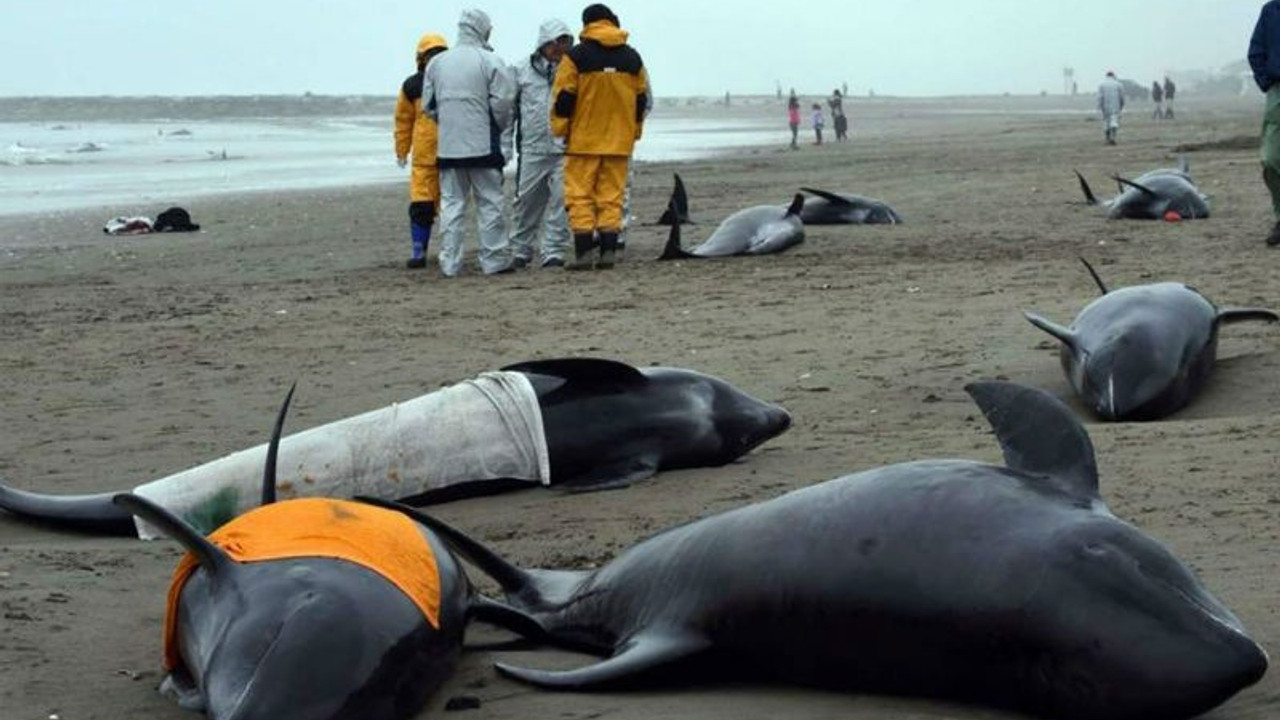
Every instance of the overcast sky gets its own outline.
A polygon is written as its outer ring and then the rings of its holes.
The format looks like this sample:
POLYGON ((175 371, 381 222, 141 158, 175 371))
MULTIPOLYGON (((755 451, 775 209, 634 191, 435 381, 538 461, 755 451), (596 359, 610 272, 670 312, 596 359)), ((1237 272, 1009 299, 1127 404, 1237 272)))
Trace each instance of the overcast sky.
MULTIPOLYGON (((1147 84, 1167 71, 1218 67, 1244 57, 1261 0, 826 0, 635 0, 609 3, 644 59, 659 95, 770 93, 777 82, 805 93, 824 93, 846 81, 852 94, 918 95, 1061 92, 1063 66, 1073 66, 1081 89, 1092 89, 1108 68, 1147 84)), ((394 94, 412 67, 414 44, 422 32, 441 31, 452 43, 462 8, 481 7, 494 19, 493 46, 508 63, 526 57, 533 48, 539 23, 558 16, 577 31, 584 3, 558 0, 495 0, 486 4, 443 0, 0 0, 0 95, 394 94)))

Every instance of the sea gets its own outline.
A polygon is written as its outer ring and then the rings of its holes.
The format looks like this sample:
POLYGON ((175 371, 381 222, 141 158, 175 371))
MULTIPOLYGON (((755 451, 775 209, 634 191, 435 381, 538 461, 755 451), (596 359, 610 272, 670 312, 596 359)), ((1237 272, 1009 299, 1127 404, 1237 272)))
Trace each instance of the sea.
MULTIPOLYGON (((90 113, 91 118, 58 119, 56 106, 44 109, 39 119, 15 120, 0 116, 0 216, 107 206, 113 215, 153 215, 168 206, 189 204, 193 198, 217 194, 340 187, 407 181, 407 171, 395 165, 390 110, 376 115, 305 115, 199 118, 112 118, 110 110, 90 113)), ((634 157, 639 162, 691 160, 743 147, 785 142, 786 128, 762 120, 665 117, 657 111, 649 118, 634 157)))

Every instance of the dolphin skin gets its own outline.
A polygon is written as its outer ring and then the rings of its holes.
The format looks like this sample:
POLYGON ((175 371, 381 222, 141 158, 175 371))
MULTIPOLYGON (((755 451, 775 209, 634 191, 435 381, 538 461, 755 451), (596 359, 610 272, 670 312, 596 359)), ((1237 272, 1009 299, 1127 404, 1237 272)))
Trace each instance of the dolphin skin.
MULTIPOLYGON (((564 358, 524 362, 407 402, 333 422, 284 438, 281 444, 282 487, 292 496, 351 497, 358 494, 403 499, 419 505, 539 484, 578 489, 617 488, 669 469, 724 465, 788 429, 792 419, 782 407, 752 397, 718 377, 683 368, 638 367, 598 358, 564 358), (441 441, 443 425, 456 415, 430 404, 437 394, 462 391, 483 410, 480 431, 518 427, 521 442, 509 451, 496 451, 487 434, 476 434, 473 419, 456 441, 441 441), (487 411, 508 394, 525 401, 503 416, 493 416, 487 411)), ((206 533, 256 505, 257 478, 266 448, 260 445, 136 487, 133 491, 166 506, 206 533)), ((0 508, 18 516, 88 532, 131 535, 144 527, 111 501, 115 493, 62 496, 30 492, 0 484, 0 508)))
POLYGON ((1087 204, 1105 207, 1110 219, 1140 219, 1159 220, 1166 219, 1170 212, 1176 213, 1180 219, 1200 219, 1210 217, 1209 199, 1199 189, 1189 174, 1189 166, 1185 158, 1180 158, 1179 165, 1176 169, 1160 169, 1148 172, 1132 180, 1113 175, 1120 188, 1120 194, 1104 202, 1099 201, 1083 176, 1075 171, 1087 204))
POLYGON ((864 224, 899 224, 903 222, 901 215, 884 201, 853 194, 836 193, 818 189, 803 187, 802 191, 816 197, 806 201, 800 216, 805 225, 864 224))
POLYGON ((1060 358, 1066 376, 1083 403, 1100 419, 1113 421, 1161 419, 1185 407, 1204 389, 1215 363, 1219 327, 1224 324, 1249 320, 1277 321, 1280 317, 1270 310, 1258 308, 1219 308, 1193 288, 1180 283, 1164 282, 1109 290, 1091 266, 1082 259, 1103 294, 1081 310, 1069 327, 1063 327, 1033 312, 1023 313, 1030 322, 1061 342, 1060 358))
POLYGON ((527 616, 531 639, 603 655, 598 663, 561 671, 498 664, 500 672, 543 688, 591 691, 701 677, 782 681, 839 690, 955 699, 1054 718, 1133 720, 1189 718, 1213 708, 1264 676, 1269 659, 1236 618, 1167 547, 1111 513, 1100 497, 1094 449, 1083 427, 1062 401, 1043 391, 1002 382, 979 382, 966 388, 986 416, 1003 448, 1004 466, 961 460, 926 460, 870 469, 659 532, 593 571, 529 570, 516 567, 454 528, 402 507, 501 585, 506 598, 490 605, 527 616))

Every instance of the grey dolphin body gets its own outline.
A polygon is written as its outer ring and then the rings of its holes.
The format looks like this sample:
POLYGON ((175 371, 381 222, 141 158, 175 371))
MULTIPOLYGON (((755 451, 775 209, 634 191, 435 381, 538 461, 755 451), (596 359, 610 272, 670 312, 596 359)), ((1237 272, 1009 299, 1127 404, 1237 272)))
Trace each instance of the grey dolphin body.
POLYGON ((1277 321, 1280 317, 1270 310, 1253 308, 1219 308, 1193 288, 1180 283, 1168 282, 1133 286, 1110 291, 1089 266, 1102 294, 1079 313, 1069 327, 1062 327, 1035 313, 1023 313, 1030 322, 1062 342, 1060 357, 1065 374, 1086 406, 1102 420, 1150 420, 1164 417, 1186 406, 1204 387, 1215 363, 1218 333, 1221 324, 1247 320, 1277 321))
POLYGON ((1004 452, 1005 466, 960 460, 930 460, 871 469, 667 530, 632 547, 601 568, 584 572, 520 569, 438 520, 423 519, 449 546, 500 582, 507 601, 491 605, 526 615, 537 639, 604 655, 599 662, 567 671, 498 665, 501 672, 539 687, 590 690, 672 677, 765 678, 849 691, 949 698, 1062 718, 1133 720, 1188 718, 1218 705, 1265 674, 1268 658, 1231 614, 1165 546, 1110 513, 1098 494, 1095 456, 1088 436, 1067 407, 1048 393, 1007 383, 977 383, 967 388, 994 427, 1004 452))
POLYGON ((787 208, 766 205, 756 206, 737 211, 721 222, 709 238, 694 248, 686 250, 681 247, 680 224, 673 224, 661 260, 771 254, 782 252, 804 241, 804 225, 799 215, 805 203, 803 195, 797 194, 787 208))
MULTIPOLYGON (((436 563, 438 612, 434 624, 401 589, 377 572, 344 559, 312 556, 238 563, 225 549, 161 507, 133 494, 116 497, 119 506, 142 517, 185 546, 200 564, 181 587, 177 600, 173 641, 179 660, 170 670, 161 691, 175 695, 185 708, 203 712, 212 720, 397 720, 417 714, 433 691, 451 674, 461 648, 464 625, 473 594, 461 567, 429 529, 417 526, 436 563)), ((354 503, 328 500, 293 500, 274 504, 274 463, 284 411, 283 407, 268 455, 262 506, 252 512, 270 514, 291 503, 325 503, 337 516, 354 503)), ((340 529, 357 520, 336 520, 332 527, 340 529)), ((419 546, 400 549, 406 554, 426 550, 419 546)), ((253 543, 241 535, 228 542, 253 543)))
POLYGON ((1161 169, 1147 172, 1132 181, 1118 176, 1114 178, 1120 186, 1120 194, 1103 203, 1098 201, 1085 179, 1079 172, 1075 172, 1088 204, 1106 207, 1110 219, 1143 219, 1162 220, 1170 210, 1177 213, 1181 219, 1197 219, 1210 217, 1208 197, 1201 193, 1189 173, 1189 167, 1185 159, 1180 159, 1177 169, 1161 169))
MULTIPOLYGON (((641 369, 616 361, 592 358, 569 358, 525 362, 502 368, 527 375, 537 395, 549 458, 551 485, 583 489, 619 487, 665 470, 720 465, 733 461, 789 428, 792 419, 783 408, 750 396, 721 378, 682 368, 650 367, 641 369)), ((0 484, 0 509, 25 518, 94 533, 129 535, 137 532, 131 514, 112 504, 114 493, 57 496, 25 491, 0 484)), ((404 495, 399 499, 422 504, 530 486, 526 480, 486 480, 404 495)), ((211 520, 213 528, 229 519, 229 515, 211 520)))
POLYGON ((800 215, 804 225, 860 224, 898 224, 903 222, 902 217, 890 206, 882 201, 858 195, 831 192, 810 188, 800 188, 803 192, 816 196, 817 199, 807 200, 800 215))

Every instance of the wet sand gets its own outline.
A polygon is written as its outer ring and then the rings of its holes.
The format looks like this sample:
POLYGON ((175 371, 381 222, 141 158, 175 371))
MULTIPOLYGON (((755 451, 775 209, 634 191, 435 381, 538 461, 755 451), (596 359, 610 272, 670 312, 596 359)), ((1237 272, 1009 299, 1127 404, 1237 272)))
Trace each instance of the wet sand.
MULTIPOLYGON (((634 226, 626 261, 610 273, 531 271, 491 279, 477 274, 471 237, 467 276, 451 281, 402 268, 407 246, 404 187, 226 197, 188 203, 201 234, 109 238, 99 228, 117 209, 0 219, 0 474, 21 487, 57 494, 120 490, 264 440, 288 383, 300 383, 289 428, 300 429, 409 397, 511 362, 563 355, 590 355, 709 371, 791 410, 796 424, 787 434, 727 467, 666 473, 623 491, 573 495, 538 489, 438 506, 433 512, 525 565, 580 568, 598 564, 655 530, 876 465, 934 456, 998 461, 1000 448, 961 387, 975 378, 1007 378, 1071 397, 1052 342, 1020 316, 1032 308, 1066 324, 1097 292, 1076 256, 1087 256, 1112 286, 1167 280, 1187 281, 1220 304, 1280 306, 1280 252, 1262 246, 1272 220, 1253 147, 1262 111, 1254 100, 1180 101, 1178 121, 1157 123, 1140 104, 1126 116, 1118 147, 1105 147, 1085 97, 909 101, 849 99, 852 143, 788 150, 781 106, 671 107, 668 112, 779 117, 779 144, 687 164, 641 166, 636 177, 635 215, 656 220, 667 200, 673 168, 684 176, 697 225, 686 229, 686 245, 703 238, 720 218, 747 204, 786 202, 800 185, 860 193, 889 200, 908 220, 898 227, 810 227, 804 245, 777 257, 657 263, 666 228, 634 226), (1073 167, 1110 195, 1107 175, 1170 166, 1183 143, 1206 146, 1188 154, 1194 175, 1213 200, 1213 220, 1179 223, 1110 221, 1080 204, 1073 167)), ((1268 648, 1280 647, 1277 458, 1280 427, 1280 327, 1245 322, 1222 330, 1218 368, 1202 398, 1165 422, 1087 425, 1098 452, 1103 495, 1114 512, 1172 547, 1268 648)), ((158 694, 161 621, 176 544, 62 534, 0 516, 0 716, 66 720, 195 717, 158 694)), ((481 700, 468 718, 984 718, 1007 717, 994 711, 920 700, 836 694, 797 688, 715 684, 617 693, 563 694, 532 689, 496 676, 494 659, 546 666, 585 662, 562 652, 472 650, 423 716, 439 716, 447 699, 464 694, 481 700)), ((1280 676, 1273 674, 1208 716, 1221 719, 1273 718, 1280 709, 1280 676)), ((505 638, 493 629, 473 627, 472 642, 505 638)))

